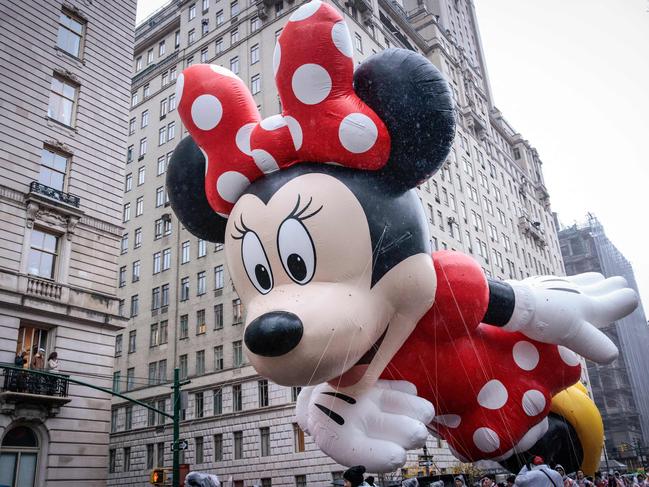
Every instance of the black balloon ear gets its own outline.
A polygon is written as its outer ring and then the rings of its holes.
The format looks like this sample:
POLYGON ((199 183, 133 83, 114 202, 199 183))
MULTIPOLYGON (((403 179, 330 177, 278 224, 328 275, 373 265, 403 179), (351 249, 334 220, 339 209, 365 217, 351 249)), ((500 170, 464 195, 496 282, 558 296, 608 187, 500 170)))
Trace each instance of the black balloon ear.
POLYGON ((391 186, 401 189, 413 188, 431 176, 444 162, 451 148, 455 132, 455 110, 451 89, 441 73, 433 64, 420 54, 405 49, 388 49, 366 59, 356 70, 354 76, 355 91, 362 100, 375 111, 387 126, 391 139, 390 157, 386 165, 380 172, 382 177, 388 180, 391 186))
POLYGON ((177 146, 172 155, 167 172, 166 181, 166 187, 172 209, 182 224, 194 235, 205 240, 218 243, 223 243, 227 220, 216 213, 209 204, 205 192, 205 159, 199 148, 191 137, 185 137, 177 146))

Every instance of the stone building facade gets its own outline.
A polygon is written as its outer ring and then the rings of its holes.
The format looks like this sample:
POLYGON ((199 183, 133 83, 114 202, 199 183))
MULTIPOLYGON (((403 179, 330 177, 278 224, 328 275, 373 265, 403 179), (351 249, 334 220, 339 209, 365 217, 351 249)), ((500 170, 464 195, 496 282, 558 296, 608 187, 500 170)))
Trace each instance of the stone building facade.
POLYGON ((0 1, 2 20, 0 91, 0 222, 0 363, 14 365, 15 356, 25 351, 25 370, 0 369, 0 485, 97 486, 106 485, 110 416, 110 395, 57 380, 45 380, 27 370, 42 367, 39 351, 46 361, 50 353, 57 352, 60 362, 59 372, 109 388, 111 383, 115 332, 126 326, 120 315, 116 293, 117 259, 122 230, 121 215, 131 72, 130 62, 135 22, 135 0, 113 3, 76 0, 26 2, 0 1))
MULTIPOLYGON (((605 431, 608 457, 633 466, 642 466, 647 458, 649 442, 649 369, 646 359, 646 345, 649 341, 649 326, 641 303, 631 314, 602 329, 617 346, 621 355, 611 364, 602 366, 588 361, 587 365, 593 397, 602 415, 605 431)), ((603 227, 595 217, 590 215, 587 223, 562 229, 558 234, 567 276, 587 272, 597 272, 609 277, 622 275, 633 289, 638 290, 631 264, 607 237, 603 227)))
MULTIPOLYGON (((242 348, 244 313, 226 270, 221 246, 197 240, 181 226, 168 205, 164 187, 166 165, 175 146, 185 134, 176 109, 175 79, 192 62, 224 65, 248 83, 264 118, 280 111, 272 70, 274 42, 300 1, 199 0, 170 2, 140 24, 136 31, 123 218, 122 255, 120 259, 119 292, 129 322, 126 330, 117 337, 114 386, 141 400, 150 401, 170 412, 170 379, 175 366, 190 380, 181 437, 190 440, 183 459, 194 469, 213 472, 233 480, 235 486, 270 485, 326 485, 344 469, 324 456, 296 426, 293 414, 296 390, 265 383, 247 363, 242 348)), ((344 15, 350 30, 357 62, 387 47, 402 47, 422 53, 447 75, 457 100, 458 130, 455 145, 443 169, 418 189, 430 226, 434 247, 463 251, 473 256, 490 276, 506 279, 545 273, 564 273, 540 158, 535 149, 507 123, 494 105, 489 87, 474 9, 470 0, 351 0, 346 3, 331 1, 344 15)), ((116 399, 113 404, 110 467, 110 485, 140 485, 154 466, 171 466, 171 427, 155 415, 116 399)), ((457 463, 443 443, 431 437, 426 451, 432 456, 430 471, 450 471, 457 463)), ((412 453, 406 476, 423 469, 421 451, 412 453)))

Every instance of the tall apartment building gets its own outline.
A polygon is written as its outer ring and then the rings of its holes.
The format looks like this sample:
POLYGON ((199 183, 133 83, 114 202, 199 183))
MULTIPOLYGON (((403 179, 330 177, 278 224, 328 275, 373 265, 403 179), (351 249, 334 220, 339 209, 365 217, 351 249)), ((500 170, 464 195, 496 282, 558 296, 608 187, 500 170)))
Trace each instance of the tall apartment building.
MULTIPOLYGON (((649 326, 641 304, 631 314, 607 327, 603 330, 619 348, 620 354, 617 360, 610 365, 602 366, 588 361, 588 372, 592 388, 593 397, 603 417, 608 457, 637 466, 645 465, 640 457, 645 456, 649 445, 649 378, 645 347, 649 341, 649 326)), ((638 291, 631 264, 607 237, 603 227, 594 216, 589 215, 588 223, 581 225, 574 225, 559 231, 559 239, 567 275, 595 271, 607 276, 623 276, 632 288, 638 291)))
POLYGON ((115 332, 126 326, 119 314, 116 281, 120 238, 123 232, 121 214, 131 71, 130 67, 135 21, 135 0, 123 2, 94 2, 83 0, 24 2, 0 0, 2 19, 0 99, 0 343, 0 486, 106 486, 111 395, 56 380, 44 379, 29 370, 40 367, 39 350, 46 360, 51 352, 58 352, 60 373, 110 389, 115 332), (3 363, 13 365, 15 356, 25 351, 26 369, 19 371, 2 368, 3 363))
MULTIPOLYGON (((170 412, 170 379, 174 366, 190 381, 181 434, 191 445, 182 458, 194 468, 233 478, 234 486, 269 485, 327 485, 345 469, 322 454, 295 424, 294 405, 298 390, 267 383, 246 363, 242 348, 244 312, 225 268, 222 247, 193 238, 179 223, 166 202, 165 172, 171 153, 184 134, 176 108, 175 79, 191 63, 212 63, 227 67, 247 82, 264 117, 280 111, 272 70, 273 46, 286 21, 301 2, 269 0, 184 0, 169 3, 137 27, 123 216, 124 229, 118 291, 130 320, 127 329, 117 338, 114 386, 170 412)), ((538 153, 503 118, 491 99, 473 5, 470 0, 351 0, 346 3, 330 0, 344 15, 352 36, 357 62, 387 47, 401 47, 422 53, 447 75, 457 101, 458 131, 454 148, 442 170, 418 190, 429 221, 434 247, 460 250, 473 255, 491 277, 522 278, 534 274, 564 272, 538 153)), ((171 424, 147 410, 115 400, 113 406, 110 475, 111 485, 140 485, 152 467, 171 465, 171 424)), ((432 471, 449 471, 457 463, 443 443, 431 437, 426 451, 433 456, 432 471)), ((418 469, 419 452, 412 452, 408 476, 418 469)))

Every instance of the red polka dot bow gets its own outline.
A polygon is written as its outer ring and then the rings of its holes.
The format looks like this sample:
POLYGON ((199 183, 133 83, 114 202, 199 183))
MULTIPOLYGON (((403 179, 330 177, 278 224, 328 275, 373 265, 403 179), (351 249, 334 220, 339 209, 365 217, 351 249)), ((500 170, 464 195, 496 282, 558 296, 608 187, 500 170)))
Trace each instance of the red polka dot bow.
POLYGON ((318 0, 314 0, 303 5, 292 14, 277 42, 272 60, 275 78, 283 108, 283 113, 261 120, 255 101, 243 81, 229 70, 218 65, 196 65, 185 69, 176 82, 181 120, 206 157, 205 189, 208 200, 213 209, 223 216, 227 216, 238 198, 251 182, 263 176, 299 162, 334 163, 358 169, 375 170, 384 166, 390 154, 390 139, 386 126, 372 110, 360 100, 353 89, 353 48, 348 29, 340 13, 331 6, 318 0))

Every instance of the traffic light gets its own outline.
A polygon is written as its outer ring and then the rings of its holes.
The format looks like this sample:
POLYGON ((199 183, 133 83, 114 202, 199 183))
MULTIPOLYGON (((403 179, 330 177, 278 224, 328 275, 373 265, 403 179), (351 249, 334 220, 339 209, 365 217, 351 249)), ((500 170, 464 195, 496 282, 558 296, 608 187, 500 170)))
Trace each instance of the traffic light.
POLYGON ((161 468, 157 468, 157 469, 152 470, 150 476, 150 483, 154 485, 162 485, 166 480, 166 475, 165 470, 161 468))

